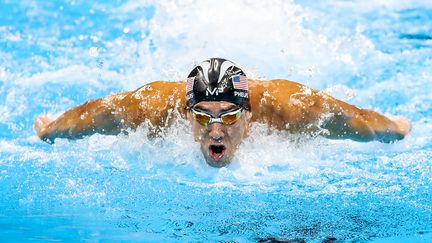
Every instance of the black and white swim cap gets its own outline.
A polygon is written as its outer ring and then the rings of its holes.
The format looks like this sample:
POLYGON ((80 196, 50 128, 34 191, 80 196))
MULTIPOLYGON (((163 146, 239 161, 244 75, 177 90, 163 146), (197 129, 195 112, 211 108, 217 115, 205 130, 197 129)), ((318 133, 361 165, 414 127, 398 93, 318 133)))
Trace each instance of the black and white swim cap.
POLYGON ((204 61, 192 69, 187 79, 186 92, 187 105, 190 109, 196 104, 202 101, 225 101, 233 103, 247 110, 250 110, 248 80, 245 73, 236 65, 232 62, 228 60, 220 58, 211 58, 204 61))

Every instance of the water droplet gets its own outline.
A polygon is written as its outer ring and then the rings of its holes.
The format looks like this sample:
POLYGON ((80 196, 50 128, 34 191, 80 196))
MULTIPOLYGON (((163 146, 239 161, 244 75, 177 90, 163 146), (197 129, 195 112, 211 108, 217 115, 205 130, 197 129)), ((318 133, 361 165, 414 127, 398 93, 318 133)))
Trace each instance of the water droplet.
POLYGON ((6 74, 6 72, 4 68, 0 68, 0 78, 5 78, 6 74))
POLYGON ((97 47, 92 47, 88 50, 90 51, 88 52, 91 57, 98 57, 99 55, 99 48, 97 47))

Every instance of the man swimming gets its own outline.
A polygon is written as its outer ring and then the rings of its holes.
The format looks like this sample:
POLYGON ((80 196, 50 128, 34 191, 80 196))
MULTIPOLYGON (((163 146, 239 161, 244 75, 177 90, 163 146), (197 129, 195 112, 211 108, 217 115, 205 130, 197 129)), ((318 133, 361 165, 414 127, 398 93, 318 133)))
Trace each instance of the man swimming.
POLYGON ((185 82, 152 82, 134 91, 119 93, 103 98, 89 101, 64 113, 56 119, 46 116, 39 116, 35 122, 36 133, 41 139, 52 144, 56 138, 76 139, 96 133, 113 135, 128 129, 135 129, 147 120, 150 124, 149 128, 153 134, 158 134, 163 128, 171 125, 178 119, 186 119, 190 122, 195 140, 200 143, 200 147, 207 163, 215 167, 221 167, 229 164, 242 141, 247 135, 252 122, 265 123, 270 127, 292 133, 311 134, 319 134, 325 137, 335 139, 350 139, 363 142, 376 140, 387 143, 405 138, 411 128, 409 120, 403 117, 391 119, 371 110, 361 109, 334 98, 321 91, 315 90, 298 83, 285 80, 256 81, 248 80, 243 70, 230 61, 220 58, 211 58, 194 67, 185 82))

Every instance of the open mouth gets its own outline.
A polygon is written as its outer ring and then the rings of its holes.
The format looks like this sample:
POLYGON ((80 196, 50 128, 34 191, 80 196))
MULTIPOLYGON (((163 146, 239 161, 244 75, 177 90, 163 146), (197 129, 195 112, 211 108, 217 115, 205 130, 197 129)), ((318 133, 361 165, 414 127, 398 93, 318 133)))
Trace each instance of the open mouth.
POLYGON ((213 158, 215 160, 219 160, 224 156, 226 148, 224 145, 210 145, 209 148, 209 156, 213 158))

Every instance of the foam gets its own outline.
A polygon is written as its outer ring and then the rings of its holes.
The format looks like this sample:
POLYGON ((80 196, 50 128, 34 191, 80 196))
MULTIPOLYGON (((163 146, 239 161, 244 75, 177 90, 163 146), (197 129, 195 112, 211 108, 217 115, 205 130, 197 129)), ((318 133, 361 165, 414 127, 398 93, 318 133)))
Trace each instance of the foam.
MULTIPOLYGON (((10 28, 0 29, 9 36, 19 36, 19 42, 35 41, 43 47, 64 51, 64 55, 48 57, 40 56, 33 57, 34 66, 21 73, 2 64, 0 76, 8 82, 8 90, 1 118, 1 122, 8 123, 21 117, 34 107, 25 92, 55 84, 66 84, 94 90, 120 86, 127 91, 154 80, 182 80, 193 65, 211 56, 219 56, 231 59, 245 68, 251 78, 289 78, 321 89, 341 99, 384 112, 403 114, 413 114, 419 111, 430 111, 427 101, 431 98, 421 92, 421 87, 428 86, 432 73, 421 68, 379 80, 382 73, 381 68, 387 65, 395 65, 402 59, 411 59, 422 51, 405 52, 398 54, 383 53, 363 34, 364 28, 360 25, 349 28, 339 22, 330 24, 328 28, 316 28, 310 24, 317 19, 330 23, 334 13, 324 16, 319 15, 320 5, 315 8, 305 8, 291 1, 258 2, 240 1, 233 2, 225 1, 179 1, 175 2, 129 1, 110 11, 113 21, 132 20, 119 27, 124 35, 113 37, 97 30, 90 34, 73 36, 68 39, 46 39, 36 36, 31 37, 10 28), (386 91, 397 91, 403 89, 405 102, 398 105, 373 103, 386 91), (154 7, 154 15, 149 19, 141 13, 150 7, 154 7), (352 88, 358 76, 365 85, 352 88), (130 37, 137 34, 140 38, 130 37)), ((291 135, 273 131, 269 133, 267 128, 259 125, 254 126, 251 139, 245 141, 238 152, 233 164, 226 168, 216 170, 206 165, 191 135, 187 124, 178 125, 167 131, 164 139, 148 140, 145 127, 129 132, 129 136, 108 137, 97 135, 73 143, 77 148, 70 150, 70 142, 60 139, 54 151, 59 161, 69 160, 61 154, 64 149, 85 165, 98 171, 106 165, 121 170, 141 168, 140 172, 146 175, 157 172, 161 177, 172 175, 169 168, 176 168, 175 179, 193 184, 196 179, 201 183, 218 185, 259 184, 268 186, 283 182, 323 189, 328 192, 339 190, 356 190, 347 182, 366 175, 362 180, 379 180, 367 171, 371 168, 368 160, 374 159, 375 149, 380 153, 409 153, 410 149, 420 148, 431 142, 430 138, 421 131, 430 131, 428 117, 415 121, 413 133, 405 140, 392 145, 373 143, 365 144, 348 141, 331 141, 320 138, 312 140, 302 140, 291 135), (339 178, 350 177, 333 184, 328 177, 330 173, 339 178), (358 165, 353 165, 354 161, 365 161, 358 165), (187 178, 191 174, 196 175, 193 179, 187 178)), ((332 3, 348 12, 359 7, 360 14, 384 7, 403 10, 404 4, 390 1, 371 4, 338 2, 332 3)), ((56 104, 55 112, 72 106, 74 101, 66 100, 56 104)), ((48 107, 59 102, 49 99, 44 105, 48 107)), ((418 159, 426 158, 428 154, 420 154, 418 159)), ((41 9, 34 7, 32 15, 41 9)), ((92 12, 96 14, 102 9, 96 8, 92 12)))
MULTIPOLYGON (((156 64, 154 59, 144 62, 142 66, 156 66, 156 70, 173 68, 184 73, 195 63, 212 56, 221 56, 232 60, 245 67, 259 74, 249 73, 251 77, 270 78, 284 77, 307 81, 313 84, 320 84, 327 81, 330 76, 326 71, 327 67, 333 66, 333 73, 346 69, 355 70, 359 61, 364 59, 364 55, 354 56, 355 50, 341 49, 341 46, 349 46, 356 45, 359 52, 373 53, 373 44, 359 34, 359 39, 348 39, 344 37, 329 37, 309 30, 303 27, 304 20, 309 17, 308 12, 298 5, 290 1, 262 2, 236 2, 220 1, 216 3, 204 1, 189 1, 175 4, 160 2, 155 4, 155 14, 149 23, 150 33, 149 39, 165 48, 158 48, 153 54, 157 59, 156 64), (175 65, 161 61, 160 60, 176 60, 175 65), (190 9, 186 6, 195 6, 190 9), (271 11, 271 15, 265 14, 271 11)), ((142 5, 128 3, 118 10, 123 14, 136 14, 142 5)), ((143 21, 137 20, 134 26, 141 26, 137 22, 143 21)), ((147 22, 142 27, 147 27, 147 22)), ((146 0, 143 4, 149 4, 146 0)))
POLYGON ((0 45, 0 134, 5 136, 0 139, 0 182, 5 194, 1 199, 3 219, 7 231, 22 235, 22 224, 28 229, 26 234, 74 237, 79 226, 79 237, 106 237, 146 239, 150 231, 157 240, 179 240, 179 234, 189 235, 182 241, 203 241, 207 238, 225 240, 254 241, 272 235, 315 242, 330 235, 344 241, 403 234, 412 235, 429 227, 430 215, 431 154, 432 134, 430 85, 432 80, 429 40, 399 39, 399 33, 428 34, 426 9, 431 7, 430 1, 336 1, 328 2, 306 1, 175 1, 131 0, 112 3, 91 3, 73 1, 60 4, 37 1, 15 4, 13 11, 0 10, 6 17, 18 20, 0 28, 0 35, 6 37, 0 45), (267 129, 266 125, 255 124, 248 139, 243 142, 231 165, 218 169, 207 166, 185 120, 164 131, 162 138, 148 139, 147 123, 126 135, 111 136, 95 135, 74 141, 59 138, 54 145, 45 144, 36 137, 32 127, 34 118, 39 114, 61 112, 90 98, 104 97, 113 92, 134 89, 154 80, 183 80, 193 65, 214 55, 230 59, 246 69, 249 77, 260 79, 285 78, 307 84, 351 103, 390 114, 407 116, 413 120, 413 130, 404 140, 391 144, 354 142, 347 140, 330 140, 319 137, 311 139, 267 129), (59 227, 58 222, 67 226, 67 219, 72 219, 71 227, 59 227), (99 229, 111 229, 111 235, 99 229), (90 217, 81 217, 89 212, 90 217))
MULTIPOLYGON (((244 67, 252 78, 287 78, 304 82, 322 89, 327 84, 345 82, 350 79, 338 77, 347 75, 351 76, 361 72, 363 64, 370 62, 376 63, 383 59, 383 54, 376 50, 371 42, 359 32, 353 37, 339 36, 331 36, 304 27, 304 22, 313 16, 308 10, 291 1, 258 2, 238 1, 234 3, 227 1, 212 2, 208 1, 164 2, 137 1, 126 3, 111 12, 112 18, 125 19, 133 18, 132 22, 122 28, 128 28, 129 32, 120 37, 106 41, 103 33, 90 47, 80 46, 74 47, 69 45, 80 41, 73 37, 62 41, 36 39, 45 48, 59 48, 64 51, 63 55, 42 61, 53 64, 47 74, 32 74, 28 77, 23 77, 26 83, 34 80, 51 82, 58 77, 82 80, 76 75, 69 75, 76 70, 75 74, 82 72, 91 83, 101 74, 106 83, 110 80, 124 80, 124 88, 132 88, 153 80, 182 80, 193 65, 209 57, 218 56, 230 59, 244 67), (149 20, 141 13, 146 6, 154 6, 155 12, 153 17, 149 20), (90 64, 90 66, 98 65, 96 59, 105 63, 103 72, 85 68, 90 64), (141 33, 143 38, 137 40, 128 38, 130 33, 141 33), (94 50, 98 50, 98 55, 93 54, 94 50), (83 57, 82 53, 86 53, 88 57, 83 57), (118 69, 115 74, 112 68, 118 69), (81 60, 75 57, 80 56, 81 60)), ((29 37, 25 36, 22 41, 30 43, 29 37)), ((48 67, 41 66, 42 71, 48 67)))

